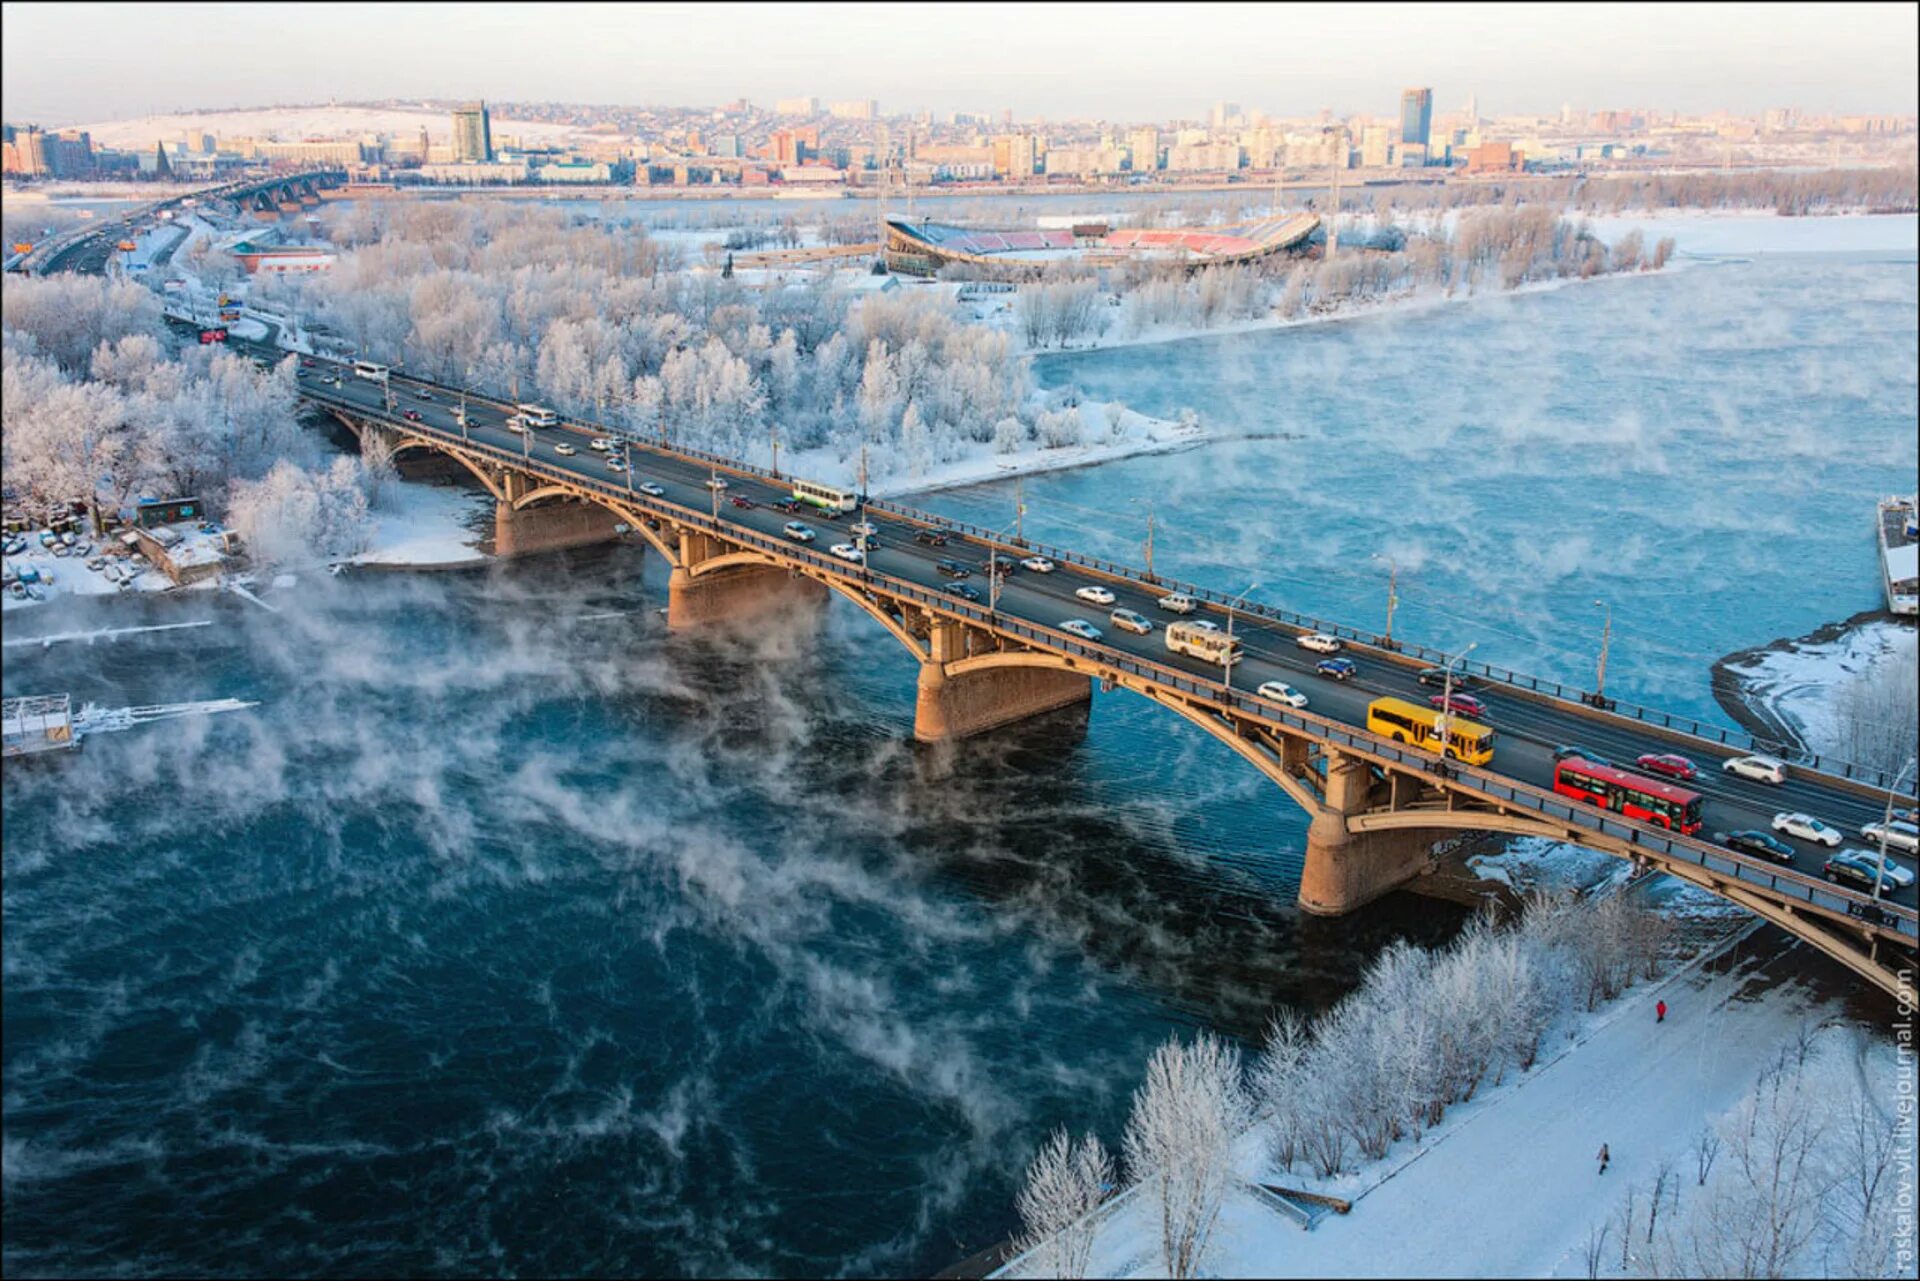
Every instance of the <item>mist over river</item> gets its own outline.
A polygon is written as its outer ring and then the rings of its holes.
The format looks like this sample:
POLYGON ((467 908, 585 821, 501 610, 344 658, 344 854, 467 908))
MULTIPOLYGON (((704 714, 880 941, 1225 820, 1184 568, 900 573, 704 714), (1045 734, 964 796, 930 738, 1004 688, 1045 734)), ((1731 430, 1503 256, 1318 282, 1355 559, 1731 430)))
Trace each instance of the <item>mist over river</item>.
MULTIPOLYGON (((1293 910, 1305 819, 1223 746, 1125 693, 1096 696, 1083 735, 1071 712, 969 745, 948 761, 912 747, 913 663, 881 629, 842 601, 734 639, 666 637, 664 567, 628 547, 455 574, 304 577, 260 606, 226 595, 71 600, 6 616, 6 637, 209 618, 213 627, 6 652, 5 693, 63 692, 110 707, 229 696, 260 701, 254 711, 106 735, 64 760, 6 767, 4 782, 4 1263, 9 1274, 926 1274, 1010 1232, 1015 1179, 1034 1143, 1056 1123, 1117 1137, 1146 1053, 1171 1030, 1210 1027, 1252 1040, 1276 1004, 1323 1008, 1392 937, 1435 942, 1459 928, 1462 908, 1405 894, 1335 922, 1293 910)), ((1350 622, 1382 621, 1388 555, 1400 568, 1397 632, 1575 681, 1591 673, 1603 598, 1614 607, 1609 692, 1717 720, 1706 677, 1712 658, 1872 607, 1878 585, 1869 525, 1874 498, 1915 485, 1916 285, 1913 254, 1781 257, 1286 331, 1041 359, 1039 380, 1166 416, 1192 404, 1216 431, 1260 436, 1024 481, 1029 536, 1135 559, 1153 500, 1158 569, 1350 622)), ((921 499, 930 508, 997 526, 1013 519, 1012 482, 921 499)))

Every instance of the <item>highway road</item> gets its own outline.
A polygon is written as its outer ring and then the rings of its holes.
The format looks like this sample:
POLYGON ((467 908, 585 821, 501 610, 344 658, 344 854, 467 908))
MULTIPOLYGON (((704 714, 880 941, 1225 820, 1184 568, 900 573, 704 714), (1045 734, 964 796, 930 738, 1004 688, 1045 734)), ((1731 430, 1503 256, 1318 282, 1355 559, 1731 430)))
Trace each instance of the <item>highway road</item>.
MULTIPOLYGON (((1640 753, 1682 752, 1694 760, 1701 774, 1690 786, 1704 797, 1704 841, 1725 830, 1768 829, 1776 811, 1803 810, 1841 829, 1848 849, 1865 847, 1858 829, 1882 816, 1884 802, 1801 771, 1777 786, 1728 775, 1720 769, 1728 748, 1710 755, 1707 743, 1685 748, 1648 729, 1600 720, 1567 703, 1524 696, 1495 684, 1475 685, 1470 691, 1486 705, 1481 720, 1499 732, 1493 771, 1551 790, 1555 747, 1572 744, 1628 768, 1640 753)), ((1052 627, 1079 617, 1099 628, 1105 645, 1126 654, 1217 681, 1220 668, 1166 650, 1162 628, 1178 617, 1157 609, 1158 589, 1060 561, 1053 573, 1016 570, 998 596, 997 609, 1011 618, 1052 627), (1107 618, 1112 608, 1128 608, 1155 621, 1155 631, 1142 637, 1119 630, 1107 618), (1114 606, 1092 605, 1074 596, 1076 588, 1097 584, 1115 592, 1114 606)), ((1309 711, 1363 728, 1368 702, 1388 693, 1425 705, 1438 689, 1418 684, 1415 672, 1375 655, 1345 651, 1358 670, 1349 682, 1316 675, 1320 655, 1295 644, 1296 631, 1266 619, 1236 613, 1232 624, 1247 653, 1231 677, 1235 688, 1250 691, 1268 679, 1284 681, 1309 697, 1309 711)), ((971 567, 970 583, 987 599, 988 542, 955 532, 944 548, 913 541, 920 525, 889 512, 870 508, 865 515, 879 531, 870 567, 937 591, 950 582, 934 566, 946 557, 971 567)), ((592 480, 625 487, 628 477, 609 468, 606 457, 588 447, 594 433, 566 425, 523 436, 504 429, 508 410, 491 402, 467 402, 468 438, 592 480)), ((848 528, 859 515, 829 521, 814 513, 795 515, 769 506, 791 491, 759 476, 721 471, 728 484, 718 507, 719 518, 778 539, 786 522, 798 519, 817 531, 812 549, 824 553, 832 543, 856 541, 848 528), (737 495, 755 504, 745 509, 731 505, 737 495)), ((631 441, 632 484, 651 481, 664 490, 661 500, 708 514, 715 512, 707 465, 631 441)), ((375 411, 386 405, 380 384, 353 376, 348 367, 321 361, 299 373, 308 392, 375 411)), ((426 425, 457 433, 456 400, 446 390, 395 374, 392 379, 395 412, 416 411, 426 425)), ((1795 850, 1794 869, 1818 879, 1828 850, 1782 835, 1795 850)), ((1893 904, 1914 905, 1917 886, 1886 894, 1893 904)), ((1227 626, 1224 610, 1205 604, 1197 615, 1227 626)), ((248 344, 235 345, 270 357, 278 353, 248 344)), ((1896 852, 1895 861, 1911 869, 1914 859, 1896 852)), ((1028 553, 1003 543, 999 555, 1028 553)))

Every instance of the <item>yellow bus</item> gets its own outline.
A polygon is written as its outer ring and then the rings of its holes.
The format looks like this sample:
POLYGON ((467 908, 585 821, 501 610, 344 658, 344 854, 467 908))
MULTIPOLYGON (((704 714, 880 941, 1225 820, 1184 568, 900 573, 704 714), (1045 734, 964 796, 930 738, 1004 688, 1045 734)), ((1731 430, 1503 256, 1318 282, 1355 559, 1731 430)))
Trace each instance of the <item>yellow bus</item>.
POLYGON ((1443 717, 1438 710, 1391 697, 1385 697, 1372 701, 1368 706, 1367 729, 1397 742, 1406 743, 1475 765, 1484 765, 1494 757, 1495 731, 1490 727, 1465 719, 1456 713, 1446 719, 1450 722, 1444 743, 1439 725, 1443 717))

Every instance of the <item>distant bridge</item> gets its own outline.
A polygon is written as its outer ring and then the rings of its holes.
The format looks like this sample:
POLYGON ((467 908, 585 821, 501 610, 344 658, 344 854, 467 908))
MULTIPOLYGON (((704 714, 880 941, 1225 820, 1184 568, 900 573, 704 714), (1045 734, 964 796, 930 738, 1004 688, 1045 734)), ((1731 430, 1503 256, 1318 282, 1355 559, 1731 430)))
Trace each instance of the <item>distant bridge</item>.
MULTIPOLYGON (((1387 739, 1364 728, 1370 699, 1388 693, 1426 701, 1415 672, 1445 655, 1193 586, 877 500, 863 505, 879 536, 866 564, 782 536, 787 515, 769 505, 791 493, 789 478, 741 462, 574 422, 527 437, 504 430, 512 405, 394 374, 387 389, 327 363, 300 371, 301 394, 357 432, 389 431, 402 449, 447 455, 496 499, 496 543, 506 552, 587 540, 625 524, 670 566, 668 626, 680 630, 841 596, 869 616, 919 664, 914 737, 930 744, 960 739, 1088 700, 1094 687, 1131 690, 1202 730, 1276 784, 1312 816, 1298 901, 1309 913, 1344 914, 1404 883, 1430 866, 1433 846, 1448 831, 1489 830, 1566 841, 1638 861, 1717 894, 1786 929, 1890 992, 1911 976, 1919 930, 1911 886, 1883 900, 1821 880, 1819 853, 1803 847, 1787 867, 1578 803, 1552 790, 1554 746, 1569 743, 1627 762, 1642 752, 1682 751, 1699 761, 1709 829, 1767 828, 1775 810, 1805 810, 1849 829, 1879 817, 1896 780, 1835 762, 1796 765, 1786 785, 1770 786, 1721 773, 1718 762, 1761 746, 1744 735, 1487 665, 1465 666, 1501 735, 1495 761, 1478 769, 1387 739), (1125 606, 1154 617, 1156 598, 1176 588, 1201 601, 1201 615, 1235 629, 1247 651, 1229 683, 1220 669, 1165 650, 1159 632, 1141 638, 1116 630, 1093 642, 1062 628, 1072 618, 1108 621, 1074 592, 1104 586, 1125 606), (988 561, 1037 555, 1053 560, 1055 573, 1021 572, 975 601, 950 593, 937 561, 955 559, 982 576, 988 561), (1305 630, 1340 635, 1359 670, 1351 683, 1316 678, 1315 658, 1294 643, 1305 630), (1266 679, 1283 679, 1311 692, 1312 710, 1296 710, 1251 692, 1266 679), (613 437, 631 466, 617 473, 587 444, 596 436, 613 437), (346 373, 337 387, 320 381, 330 369, 346 373)), ((837 538, 837 527, 813 516, 822 543, 837 538)))

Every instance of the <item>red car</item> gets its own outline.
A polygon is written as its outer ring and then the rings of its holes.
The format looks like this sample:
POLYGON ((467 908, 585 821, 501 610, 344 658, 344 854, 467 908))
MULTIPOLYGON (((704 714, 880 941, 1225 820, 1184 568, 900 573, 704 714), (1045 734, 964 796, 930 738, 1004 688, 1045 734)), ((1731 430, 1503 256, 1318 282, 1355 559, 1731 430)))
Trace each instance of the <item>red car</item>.
POLYGON ((406 420, 416 422, 421 421, 422 417, 419 411, 411 409, 407 409, 403 415, 406 420))
POLYGON ((315 360, 311 358, 302 358, 300 362, 300 366, 306 368, 312 368, 316 366, 315 360))
POLYGON ((1649 772, 1684 781, 1694 780, 1697 775, 1697 767, 1689 758, 1675 754, 1644 754, 1635 759, 1638 767, 1649 772))
POLYGON ((754 506, 753 501, 743 496, 735 495, 730 500, 733 506, 737 508, 749 509, 754 506))
MULTIPOLYGON (((1484 705, 1474 696, 1454 692, 1451 699, 1453 713, 1475 717, 1483 716, 1485 712, 1484 705)), ((1431 707, 1445 711, 1446 696, 1443 694, 1430 697, 1429 702, 1431 707)))

